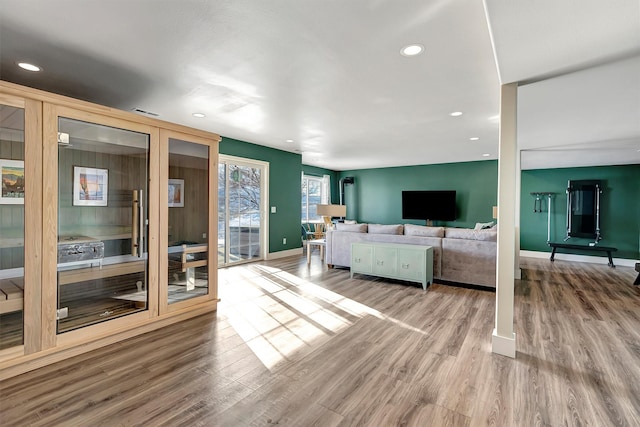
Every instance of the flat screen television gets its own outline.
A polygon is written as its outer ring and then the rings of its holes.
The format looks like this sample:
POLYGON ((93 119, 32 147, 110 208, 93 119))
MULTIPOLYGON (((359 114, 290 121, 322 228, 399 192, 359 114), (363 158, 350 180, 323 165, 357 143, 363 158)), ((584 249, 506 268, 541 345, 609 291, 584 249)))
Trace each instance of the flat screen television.
POLYGON ((456 191, 452 190, 445 190, 441 191, 402 191, 402 219, 431 220, 452 221, 456 219, 456 191))

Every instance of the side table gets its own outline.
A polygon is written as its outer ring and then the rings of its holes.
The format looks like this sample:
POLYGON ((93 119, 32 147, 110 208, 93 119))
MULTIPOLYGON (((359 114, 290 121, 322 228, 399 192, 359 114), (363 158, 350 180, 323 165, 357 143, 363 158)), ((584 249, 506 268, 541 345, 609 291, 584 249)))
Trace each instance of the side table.
POLYGON ((322 262, 324 259, 324 250, 326 242, 324 239, 316 239, 314 240, 308 240, 307 243, 307 263, 310 264, 311 260, 311 252, 313 248, 313 246, 318 246, 320 250, 320 254, 322 262))

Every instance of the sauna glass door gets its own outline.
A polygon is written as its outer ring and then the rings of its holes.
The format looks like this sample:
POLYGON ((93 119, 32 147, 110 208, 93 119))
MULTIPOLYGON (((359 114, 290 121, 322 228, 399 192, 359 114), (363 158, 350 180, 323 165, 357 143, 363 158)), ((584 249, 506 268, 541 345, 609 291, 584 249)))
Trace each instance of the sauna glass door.
POLYGON ((0 351, 23 344, 24 340, 23 331, 23 308, 24 268, 25 256, 24 252, 25 222, 25 184, 24 161, 25 146, 24 131, 25 119, 24 108, 0 104, 0 170, 2 185, 0 196, 0 351))
POLYGON ((149 134, 61 117, 58 121, 58 225, 57 274, 58 285, 57 330, 61 333, 145 310, 148 306, 147 280, 148 260, 147 240, 148 230, 149 134))
POLYGON ((167 302, 170 306, 187 300, 210 295, 210 285, 209 272, 217 273, 215 261, 211 267, 209 260, 209 243, 212 237, 215 244, 215 236, 210 236, 210 155, 210 145, 187 141, 178 138, 168 137, 167 202, 167 247, 166 254, 168 263, 167 270, 167 302))

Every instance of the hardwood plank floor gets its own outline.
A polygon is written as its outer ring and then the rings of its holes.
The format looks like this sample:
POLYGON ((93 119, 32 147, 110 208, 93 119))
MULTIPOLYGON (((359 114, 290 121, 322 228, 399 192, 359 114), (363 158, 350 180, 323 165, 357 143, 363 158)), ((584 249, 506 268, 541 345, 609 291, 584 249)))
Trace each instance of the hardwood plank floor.
POLYGON ((640 290, 632 285, 636 273, 630 268, 530 259, 522 259, 523 279, 516 282, 515 301, 517 359, 491 354, 491 334, 494 326, 495 292, 434 284, 426 293, 417 285, 364 276, 350 279, 348 269, 326 269, 316 256, 309 267, 301 256, 219 270, 221 303, 217 314, 205 315, 0 382, 0 426, 273 426, 640 426, 640 290))

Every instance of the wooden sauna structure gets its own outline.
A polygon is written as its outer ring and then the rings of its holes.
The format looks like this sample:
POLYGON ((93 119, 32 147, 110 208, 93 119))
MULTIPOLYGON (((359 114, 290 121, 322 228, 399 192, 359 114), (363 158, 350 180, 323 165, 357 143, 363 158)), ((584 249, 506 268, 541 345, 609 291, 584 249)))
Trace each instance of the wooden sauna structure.
POLYGON ((217 168, 219 135, 0 81, 0 173, 3 177, 0 198, 0 379, 8 377, 187 318, 217 310, 217 168))

